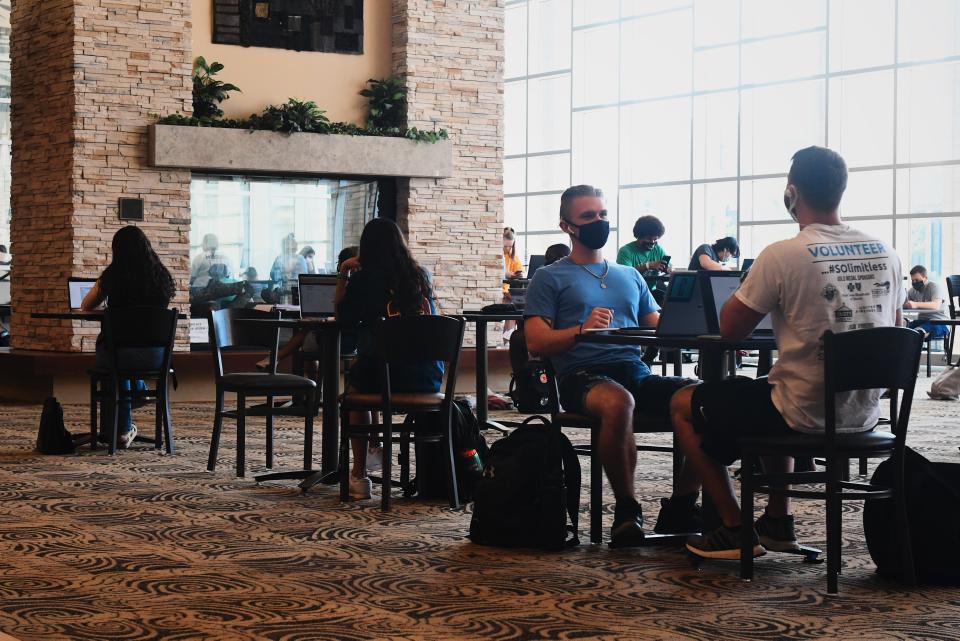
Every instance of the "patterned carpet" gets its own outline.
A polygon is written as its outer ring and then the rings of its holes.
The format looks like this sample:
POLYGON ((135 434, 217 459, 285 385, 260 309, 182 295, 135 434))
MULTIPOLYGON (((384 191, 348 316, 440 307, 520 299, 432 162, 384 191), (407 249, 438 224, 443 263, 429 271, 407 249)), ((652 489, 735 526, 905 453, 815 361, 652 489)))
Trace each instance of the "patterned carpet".
MULTIPOLYGON (((740 582, 733 564, 713 561, 696 570, 679 548, 620 550, 588 545, 558 554, 481 548, 464 539, 470 515, 440 505, 400 499, 394 511, 384 516, 375 502, 340 505, 332 488, 319 488, 304 497, 282 482, 262 487, 232 476, 233 432, 226 430, 217 473, 204 472, 213 406, 193 405, 174 409, 178 454, 171 458, 147 449, 127 450, 110 459, 103 450, 69 457, 40 457, 31 450, 40 411, 38 406, 0 407, 0 630, 19 639, 120 639, 124 640, 261 639, 296 641, 311 639, 784 639, 789 638, 960 639, 960 589, 926 588, 909 591, 877 577, 863 543, 859 503, 845 505, 845 562, 840 597, 825 598, 825 566, 804 564, 797 557, 769 554, 758 561, 755 582, 740 582)), ((927 400, 921 378, 910 443, 936 460, 957 460, 958 405, 927 400)), ((643 454, 637 478, 649 525, 656 516, 658 498, 668 491, 669 462, 664 455, 643 454)), ((824 530, 820 504, 805 504, 798 511, 798 533, 808 543, 823 546, 824 530)), ((301 430, 294 422, 279 422, 280 467, 295 467, 301 448, 301 430)), ((248 461, 262 462, 262 427, 248 426, 248 461)), ((68 426, 82 432, 86 409, 66 407, 68 426)))

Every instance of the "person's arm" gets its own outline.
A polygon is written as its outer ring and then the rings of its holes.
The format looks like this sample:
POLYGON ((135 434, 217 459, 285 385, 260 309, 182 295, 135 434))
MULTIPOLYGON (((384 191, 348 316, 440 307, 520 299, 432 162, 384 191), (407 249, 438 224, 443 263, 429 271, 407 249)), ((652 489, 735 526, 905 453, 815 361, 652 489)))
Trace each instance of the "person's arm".
POLYGON ((360 265, 358 257, 354 257, 346 260, 341 263, 339 271, 334 295, 335 317, 337 320, 344 321, 344 314, 341 308, 341 304, 346 296, 347 288, 350 272, 353 270, 359 269, 360 265))
POLYGON ((81 303, 81 311, 93 311, 103 303, 106 297, 102 294, 101 281, 98 279, 92 288, 88 292, 81 303))
POLYGON ((643 316, 638 319, 642 327, 657 327, 659 322, 660 316, 659 312, 654 311, 647 314, 643 316))
POLYGON ((902 311, 898 308, 896 311, 895 326, 897 327, 901 327, 905 326, 902 311))
POLYGON ((551 356, 569 351, 575 344, 576 336, 581 334, 583 330, 608 327, 614 318, 611 310, 597 307, 592 309, 586 320, 579 325, 563 329, 554 329, 552 320, 539 316, 526 317, 524 324, 524 329, 528 350, 541 356, 551 356))
POLYGON ((925 302, 912 301, 908 300, 904 303, 904 308, 909 309, 932 310, 939 310, 943 303, 942 299, 932 299, 931 301, 925 302))
POLYGON ((701 254, 698 260, 701 268, 705 270, 711 270, 718 271, 724 269, 724 265, 721 263, 712 259, 706 254, 701 254))
POLYGON ((745 304, 736 296, 731 296, 721 309, 720 320, 720 334, 724 339, 736 341, 743 339, 753 331, 766 315, 753 310, 745 304))

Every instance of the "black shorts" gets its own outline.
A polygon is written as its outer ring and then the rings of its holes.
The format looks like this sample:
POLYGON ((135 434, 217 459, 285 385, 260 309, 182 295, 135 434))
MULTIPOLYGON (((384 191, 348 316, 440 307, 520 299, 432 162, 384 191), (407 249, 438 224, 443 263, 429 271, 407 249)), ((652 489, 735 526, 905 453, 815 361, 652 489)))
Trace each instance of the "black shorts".
POLYGON ((560 378, 558 387, 561 403, 565 411, 581 414, 585 414, 584 399, 591 388, 600 383, 611 382, 619 384, 632 394, 637 409, 652 414, 668 417, 670 412, 670 402, 674 393, 683 387, 696 383, 694 380, 678 377, 663 377, 650 374, 649 368, 639 361, 626 361, 626 362, 596 365, 579 370, 560 378))
POLYGON ((798 433, 788 426, 772 401, 771 394, 773 388, 768 382, 766 376, 755 379, 733 379, 701 384, 693 392, 691 406, 694 429, 702 438, 702 449, 712 458, 725 466, 740 458, 738 439, 743 437, 789 435, 798 433))

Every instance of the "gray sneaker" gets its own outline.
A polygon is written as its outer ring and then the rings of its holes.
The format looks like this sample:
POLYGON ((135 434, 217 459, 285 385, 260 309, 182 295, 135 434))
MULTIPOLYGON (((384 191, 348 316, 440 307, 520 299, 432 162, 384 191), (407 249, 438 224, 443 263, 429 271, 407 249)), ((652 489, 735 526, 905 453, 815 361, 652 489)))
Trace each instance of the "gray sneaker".
POLYGON ((794 527, 794 518, 791 514, 778 518, 772 518, 765 513, 755 522, 755 529, 758 535, 759 542, 768 550, 779 552, 799 552, 801 547, 797 540, 794 527))
MULTIPOLYGON (((740 532, 724 526, 720 527, 704 535, 693 536, 688 539, 686 545, 687 549, 695 555, 706 558, 740 560, 740 532)), ((765 555, 765 548, 760 545, 756 531, 753 529, 753 557, 765 555)))

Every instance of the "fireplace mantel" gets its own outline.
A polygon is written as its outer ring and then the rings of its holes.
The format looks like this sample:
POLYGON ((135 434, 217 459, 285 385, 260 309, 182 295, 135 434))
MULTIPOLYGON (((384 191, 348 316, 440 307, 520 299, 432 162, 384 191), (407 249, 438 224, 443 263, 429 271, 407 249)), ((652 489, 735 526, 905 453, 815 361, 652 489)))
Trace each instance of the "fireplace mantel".
POLYGON ((263 173, 293 175, 442 178, 452 176, 452 141, 444 140, 434 143, 423 143, 403 138, 387 137, 331 135, 304 133, 287 134, 274 132, 187 126, 151 125, 149 129, 149 164, 154 167, 237 173, 263 173))

